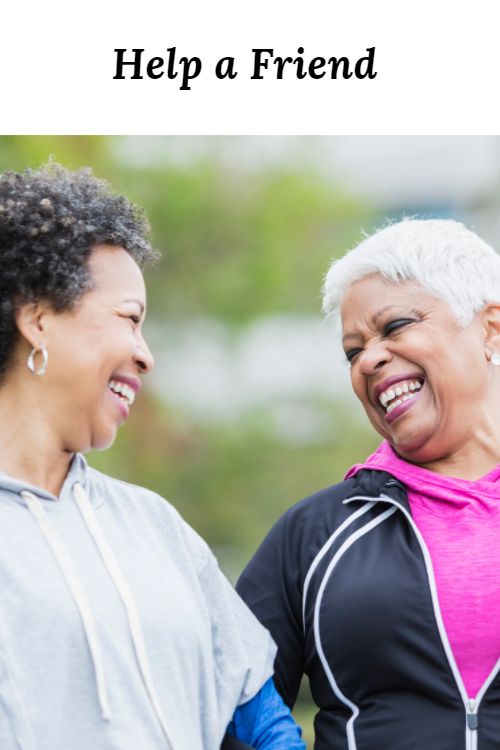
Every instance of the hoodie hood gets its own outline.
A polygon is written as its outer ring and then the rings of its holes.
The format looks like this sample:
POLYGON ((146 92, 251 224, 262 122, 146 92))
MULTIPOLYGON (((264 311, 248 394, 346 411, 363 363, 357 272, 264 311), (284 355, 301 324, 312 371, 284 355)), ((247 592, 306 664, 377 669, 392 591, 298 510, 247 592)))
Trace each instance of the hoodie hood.
POLYGON ((500 510, 500 464, 483 477, 472 481, 442 475, 406 461, 399 457, 387 441, 383 441, 376 451, 363 462, 350 468, 346 475, 346 479, 354 476, 364 469, 376 470, 389 473, 405 485, 412 508, 416 503, 434 514, 447 514, 451 510, 496 513, 500 510))
POLYGON ((5 492, 12 493, 13 497, 9 499, 25 505, 20 492, 27 491, 35 495, 42 501, 59 502, 69 500, 73 497, 73 488, 75 484, 79 484, 85 491, 88 496, 91 503, 94 507, 98 507, 104 501, 104 497, 92 496, 90 478, 90 471, 83 454, 77 453, 73 457, 59 496, 54 495, 45 489, 30 483, 22 479, 18 479, 0 471, 0 493, 5 492))

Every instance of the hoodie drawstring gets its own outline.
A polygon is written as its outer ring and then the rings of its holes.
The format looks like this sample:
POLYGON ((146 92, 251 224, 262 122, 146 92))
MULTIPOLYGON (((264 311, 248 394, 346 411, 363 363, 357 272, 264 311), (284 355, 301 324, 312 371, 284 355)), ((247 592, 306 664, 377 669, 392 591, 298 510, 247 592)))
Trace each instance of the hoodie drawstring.
POLYGON ((75 483, 73 490, 75 499, 89 531, 107 568, 124 606, 127 616, 130 631, 140 671, 151 703, 160 723, 168 744, 173 747, 153 682, 139 616, 136 603, 121 569, 98 524, 96 516, 83 488, 79 483, 75 483))
MULTIPOLYGON (((96 516, 83 487, 76 482, 73 486, 73 495, 89 532, 99 552, 124 606, 140 673, 153 709, 158 719, 169 748, 174 749, 153 682, 137 606, 126 580, 111 549, 108 544, 98 523, 96 516)), ((102 657, 96 629, 89 603, 66 547, 50 522, 39 499, 29 491, 20 492, 38 523, 58 562, 79 610, 92 657, 96 679, 98 697, 103 718, 111 719, 108 701, 102 657)))
POLYGON ((81 617, 93 664, 96 680, 98 698, 103 719, 107 720, 111 719, 101 650, 94 619, 90 605, 79 576, 76 571, 67 549, 62 540, 48 518, 38 497, 26 490, 20 493, 38 524, 57 561, 76 604, 81 617))

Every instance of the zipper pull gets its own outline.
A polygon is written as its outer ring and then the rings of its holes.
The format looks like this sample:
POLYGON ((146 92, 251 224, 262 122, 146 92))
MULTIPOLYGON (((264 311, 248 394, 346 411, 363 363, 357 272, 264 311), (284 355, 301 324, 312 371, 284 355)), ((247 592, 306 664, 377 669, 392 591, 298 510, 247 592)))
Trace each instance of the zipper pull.
POLYGON ((470 730, 478 730, 478 722, 477 705, 475 700, 469 700, 467 706, 468 711, 467 714, 467 725, 470 730))

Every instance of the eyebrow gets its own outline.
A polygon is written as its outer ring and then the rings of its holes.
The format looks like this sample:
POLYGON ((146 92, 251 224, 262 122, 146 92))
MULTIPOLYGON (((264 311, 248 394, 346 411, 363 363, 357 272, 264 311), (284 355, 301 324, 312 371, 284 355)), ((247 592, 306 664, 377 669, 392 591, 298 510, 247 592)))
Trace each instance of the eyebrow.
POLYGON ((347 340, 351 339, 358 340, 362 338, 360 334, 350 333, 346 334, 342 337, 342 343, 346 343, 347 340))

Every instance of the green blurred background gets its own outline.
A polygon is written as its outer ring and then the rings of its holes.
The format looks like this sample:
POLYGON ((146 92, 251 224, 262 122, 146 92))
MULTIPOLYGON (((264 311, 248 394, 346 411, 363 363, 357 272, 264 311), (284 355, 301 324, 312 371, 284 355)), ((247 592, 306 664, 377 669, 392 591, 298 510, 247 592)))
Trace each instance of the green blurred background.
MULTIPOLYGON (((343 363, 334 328, 321 320, 320 286, 329 263, 386 219, 408 214, 450 216, 465 220, 494 244, 498 234, 499 138, 492 138, 120 137, 0 137, 0 169, 19 169, 44 163, 51 156, 68 167, 92 166, 94 172, 146 209, 152 228, 153 244, 163 253, 159 266, 146 274, 149 310, 145 333, 156 358, 156 367, 112 449, 90 455, 90 463, 109 474, 151 488, 170 500, 213 548, 229 578, 234 581, 274 521, 294 502, 322 487, 340 480, 348 467, 371 452, 378 442, 350 394, 348 369, 343 363)), ((311 748, 313 708, 305 687, 296 710, 311 748)))

